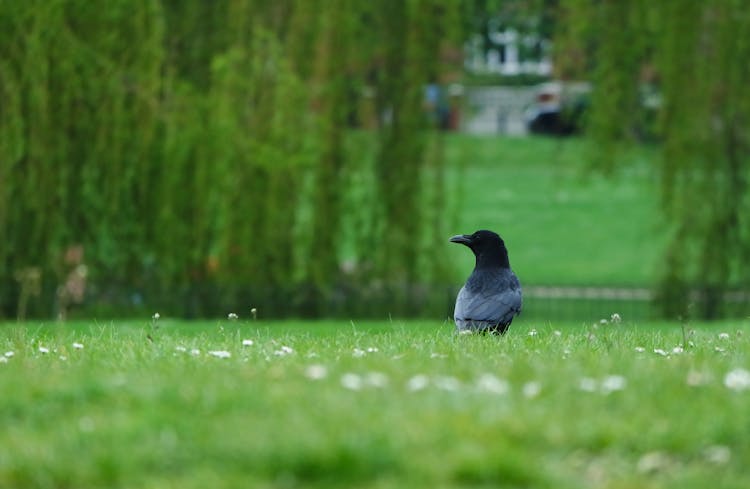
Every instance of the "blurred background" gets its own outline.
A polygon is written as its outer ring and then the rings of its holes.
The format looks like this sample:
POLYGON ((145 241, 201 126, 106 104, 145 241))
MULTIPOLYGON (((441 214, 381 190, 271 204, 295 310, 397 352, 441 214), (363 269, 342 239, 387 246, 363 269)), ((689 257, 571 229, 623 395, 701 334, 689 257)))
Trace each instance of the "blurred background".
POLYGON ((447 243, 450 235, 491 228, 505 237, 513 267, 524 285, 524 318, 597 320, 616 312, 627 318, 716 318, 750 315, 750 200, 747 187, 750 169, 750 17, 745 2, 525 0, 274 0, 28 0, 0 2, 0 318, 38 318, 150 316, 155 311, 176 317, 249 316, 252 307, 260 317, 450 317, 456 292, 474 265, 470 251, 447 243))

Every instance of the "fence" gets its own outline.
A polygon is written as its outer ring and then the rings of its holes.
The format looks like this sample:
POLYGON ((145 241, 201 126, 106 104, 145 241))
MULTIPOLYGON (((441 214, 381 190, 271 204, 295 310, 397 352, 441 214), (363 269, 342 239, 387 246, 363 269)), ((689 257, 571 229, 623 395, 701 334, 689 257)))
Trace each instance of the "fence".
MULTIPOLYGON (((451 318, 458 287, 454 284, 441 286, 425 284, 410 285, 377 283, 366 286, 359 284, 342 284, 334 290, 323 292, 312 287, 298 284, 282 290, 259 287, 228 287, 213 283, 201 283, 170 290, 137 290, 126 285, 109 283, 105 287, 93 285, 87 289, 85 299, 79 304, 70 304, 69 318, 150 317, 155 311, 174 317, 197 318, 224 317, 231 312, 246 316, 252 308, 257 308, 261 317, 268 319, 292 317, 377 318, 398 317, 451 318)), ((615 312, 627 321, 642 321, 659 318, 662 308, 658 307, 653 290, 643 288, 545 286, 524 286, 522 319, 543 322, 557 322, 561 321, 591 323, 610 318, 615 312)), ((40 294, 31 297, 18 295, 18 304, 6 304, 4 315, 9 318, 15 316, 21 306, 28 311, 28 317, 46 319, 60 316, 59 291, 44 287, 40 294)), ((735 291, 725 294, 722 310, 723 317, 737 318, 750 316, 750 291, 735 291)), ((690 298, 695 304, 704 299, 695 291, 690 298)))

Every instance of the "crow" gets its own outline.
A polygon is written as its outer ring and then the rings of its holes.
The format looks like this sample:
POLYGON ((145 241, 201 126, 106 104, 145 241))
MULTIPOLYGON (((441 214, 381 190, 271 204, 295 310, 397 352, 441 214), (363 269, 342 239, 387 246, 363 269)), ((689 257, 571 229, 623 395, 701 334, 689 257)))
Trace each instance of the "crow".
POLYGON ((450 238, 450 242, 464 244, 472 250, 476 258, 476 264, 471 274, 457 296, 454 313, 454 320, 458 331, 490 332, 496 334, 504 334, 515 316, 520 313, 522 304, 522 294, 520 282, 510 267, 507 249, 503 240, 498 234, 487 230, 480 230, 470 235, 457 235, 450 238))

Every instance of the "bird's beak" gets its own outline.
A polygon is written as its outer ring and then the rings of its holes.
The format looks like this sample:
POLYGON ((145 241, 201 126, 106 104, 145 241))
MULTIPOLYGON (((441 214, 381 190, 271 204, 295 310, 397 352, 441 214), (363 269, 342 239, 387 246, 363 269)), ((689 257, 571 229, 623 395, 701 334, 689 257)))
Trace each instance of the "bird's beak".
POLYGON ((455 235, 449 239, 450 242, 463 244, 469 246, 471 243, 471 237, 468 235, 455 235))

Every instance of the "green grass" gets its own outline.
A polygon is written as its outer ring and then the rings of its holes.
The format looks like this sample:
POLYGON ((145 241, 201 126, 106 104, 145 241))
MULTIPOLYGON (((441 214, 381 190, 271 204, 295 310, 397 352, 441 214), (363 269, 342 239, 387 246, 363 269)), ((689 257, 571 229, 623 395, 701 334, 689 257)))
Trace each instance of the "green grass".
POLYGON ((161 319, 157 330, 146 322, 3 325, 0 331, 0 352, 14 352, 0 367, 0 488, 370 487, 375 488, 431 487, 624 488, 750 488, 750 475, 744 463, 750 458, 750 390, 734 391, 723 385, 726 374, 736 368, 750 368, 750 325, 749 321, 689 325, 684 352, 660 356, 654 349, 670 352, 685 340, 679 324, 555 324, 518 321, 507 336, 455 336, 448 322, 293 322, 271 323, 238 321, 184 322, 161 319), (313 365, 321 366, 326 375, 318 380, 309 379, 313 365), (207 351, 229 351, 231 358, 216 358, 207 351), (611 386, 620 390, 601 391, 607 378, 611 386), (242 339, 253 339, 252 346, 242 346, 242 339))
MULTIPOLYGON (((451 171, 451 205, 457 211, 455 233, 469 233, 481 228, 496 230, 504 237, 509 248, 512 265, 524 283, 541 285, 603 285, 650 286, 656 279, 666 235, 658 207, 654 152, 646 148, 634 149, 624 157, 625 164, 609 179, 587 171, 586 142, 579 139, 481 137, 458 134, 447 136, 446 157, 451 171)), ((470 269, 472 256, 457 247, 448 255, 457 261, 459 270, 470 269)))

